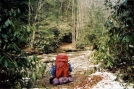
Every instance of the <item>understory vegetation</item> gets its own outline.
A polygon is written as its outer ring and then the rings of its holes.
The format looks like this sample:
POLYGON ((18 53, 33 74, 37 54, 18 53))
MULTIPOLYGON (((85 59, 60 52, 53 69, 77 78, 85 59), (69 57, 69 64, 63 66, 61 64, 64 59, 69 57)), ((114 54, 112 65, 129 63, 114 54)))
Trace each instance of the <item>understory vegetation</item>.
POLYGON ((105 68, 107 68, 112 71, 115 72, 117 71, 121 73, 120 77, 126 81, 124 82, 133 82, 134 77, 133 72, 134 74, 134 41, 133 43, 134 37, 134 12, 133 14, 134 8, 134 2, 130 0, 126 0, 123 2, 115 2, 117 3, 113 5, 109 0, 105 0, 105 5, 108 7, 106 8, 111 10, 110 16, 105 24, 106 29, 104 35, 105 36, 102 36, 101 40, 103 40, 100 44, 98 48, 99 48, 95 53, 95 58, 103 62, 105 68))
POLYGON ((101 62, 104 68, 106 68, 114 72, 118 71, 122 74, 121 77, 127 82, 134 82, 134 74, 133 76, 134 70, 134 31, 134 1, 130 0, 123 0, 125 1, 120 0, 117 2, 112 2, 113 0, 98 1, 94 0, 91 3, 90 0, 1 0, 0 3, 0 87, 4 87, 11 88, 18 87, 20 88, 24 86, 27 87, 32 87, 33 82, 38 79, 42 77, 46 67, 44 63, 40 63, 37 58, 36 54, 31 57, 22 49, 29 48, 33 51, 36 50, 40 53, 51 53, 55 52, 59 48, 61 44, 67 43, 71 43, 75 49, 80 49, 84 50, 88 47, 94 51, 94 59, 97 63, 101 62), (31 85, 26 86, 23 81, 28 78, 31 82, 31 85))

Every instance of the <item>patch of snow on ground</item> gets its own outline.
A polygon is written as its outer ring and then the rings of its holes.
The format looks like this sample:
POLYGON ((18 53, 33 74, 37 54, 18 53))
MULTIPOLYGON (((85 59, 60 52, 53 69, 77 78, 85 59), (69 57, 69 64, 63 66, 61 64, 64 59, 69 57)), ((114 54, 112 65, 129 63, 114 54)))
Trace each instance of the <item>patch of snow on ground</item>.
POLYGON ((93 86, 92 89, 134 89, 132 86, 125 86, 125 83, 121 83, 117 81, 115 81, 116 77, 114 74, 106 72, 97 72, 91 75, 100 75, 104 78, 99 82, 98 81, 97 85, 93 86))

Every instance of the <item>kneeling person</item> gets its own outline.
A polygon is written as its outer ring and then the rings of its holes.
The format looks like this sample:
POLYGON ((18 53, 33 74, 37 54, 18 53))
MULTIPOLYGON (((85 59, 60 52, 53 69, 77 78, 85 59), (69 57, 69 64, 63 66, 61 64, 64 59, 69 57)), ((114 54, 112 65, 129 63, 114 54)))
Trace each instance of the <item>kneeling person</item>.
POLYGON ((70 63, 68 63, 68 56, 67 55, 63 53, 60 53, 56 56, 56 60, 55 65, 52 65, 51 72, 52 77, 50 79, 50 83, 55 85, 60 84, 64 84, 70 82, 74 81, 73 80, 71 74, 70 76, 70 72, 72 72, 72 68, 70 63))

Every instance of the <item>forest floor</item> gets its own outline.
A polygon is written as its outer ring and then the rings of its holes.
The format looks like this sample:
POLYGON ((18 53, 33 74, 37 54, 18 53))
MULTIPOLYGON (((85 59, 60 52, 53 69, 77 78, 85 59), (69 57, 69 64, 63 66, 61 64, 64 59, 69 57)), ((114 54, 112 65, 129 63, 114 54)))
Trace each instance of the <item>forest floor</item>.
MULTIPOLYGON (((100 64, 94 64, 94 61, 91 56, 90 58, 89 56, 92 55, 93 51, 87 50, 87 51, 69 52, 65 53, 69 56, 69 61, 71 64, 73 68, 73 72, 72 70, 71 74, 73 77, 73 82, 67 83, 68 84, 56 85, 56 86, 49 83, 49 79, 51 75, 50 74, 50 69, 52 64, 52 59, 53 60, 54 60, 56 55, 57 55, 56 53, 41 55, 39 55, 37 56, 42 58, 41 61, 43 62, 48 62, 47 65, 46 65, 47 67, 45 72, 43 78, 39 79, 34 85, 36 86, 34 87, 40 87, 44 89, 134 89, 133 86, 134 85, 128 86, 126 82, 125 84, 121 79, 116 77, 116 74, 110 72, 103 69, 101 69, 100 64), (47 61, 51 61, 51 62, 49 62, 47 61)), ((71 48, 70 44, 65 46, 61 48, 63 49, 67 49, 69 47, 71 48)))

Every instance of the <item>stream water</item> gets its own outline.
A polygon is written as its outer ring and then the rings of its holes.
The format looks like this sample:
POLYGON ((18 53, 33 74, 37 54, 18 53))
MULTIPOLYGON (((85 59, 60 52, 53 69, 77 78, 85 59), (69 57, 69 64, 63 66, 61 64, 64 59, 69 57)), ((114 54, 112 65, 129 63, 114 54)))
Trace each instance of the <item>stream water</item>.
MULTIPOLYGON (((94 66, 92 65, 90 65, 90 63, 91 59, 89 59, 89 55, 93 52, 89 50, 87 51, 83 51, 73 52, 69 52, 65 53, 67 54, 69 58, 69 62, 71 63, 73 70, 72 74, 74 74, 79 71, 83 70, 87 70, 91 68, 92 67, 94 66)), ((49 71, 51 67, 51 65, 55 60, 55 58, 57 54, 56 53, 52 53, 52 54, 39 55, 38 57, 39 57, 43 58, 41 60, 42 62, 46 62, 47 63, 47 67, 46 71, 49 71)))

